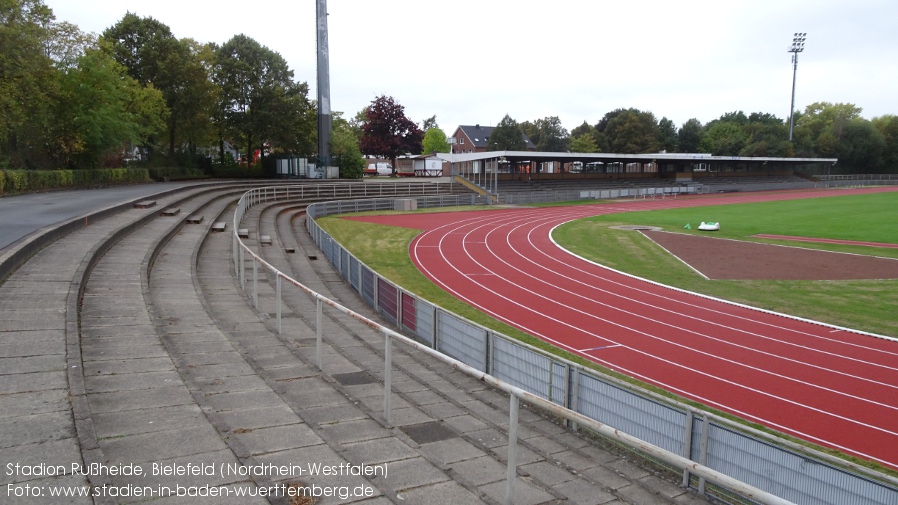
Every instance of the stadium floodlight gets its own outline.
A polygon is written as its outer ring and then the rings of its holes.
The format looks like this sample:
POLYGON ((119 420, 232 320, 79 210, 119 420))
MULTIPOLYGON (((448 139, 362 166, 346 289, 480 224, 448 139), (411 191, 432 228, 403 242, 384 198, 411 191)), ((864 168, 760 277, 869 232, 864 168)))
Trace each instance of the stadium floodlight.
POLYGON ((792 44, 787 51, 792 53, 793 73, 792 96, 790 112, 789 141, 793 140, 794 117, 795 87, 797 68, 798 53, 803 52, 806 38, 806 33, 797 33, 794 33, 792 44))

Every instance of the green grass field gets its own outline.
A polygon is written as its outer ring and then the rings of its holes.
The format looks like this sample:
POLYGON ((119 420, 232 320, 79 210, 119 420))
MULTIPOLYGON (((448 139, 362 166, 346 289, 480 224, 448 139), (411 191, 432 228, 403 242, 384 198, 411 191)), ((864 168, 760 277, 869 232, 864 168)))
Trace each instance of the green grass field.
POLYGON ((662 283, 746 304, 861 330, 898 337, 898 280, 816 281, 752 281, 706 280, 640 234, 608 227, 623 224, 661 226, 664 230, 696 234, 706 234, 695 229, 701 221, 718 221, 722 228, 712 236, 897 258, 898 249, 804 243, 756 239, 751 236, 761 233, 891 243, 898 243, 898 193, 880 193, 868 195, 832 197, 761 203, 725 205, 607 215, 572 222, 557 228, 553 236, 558 243, 574 253, 607 266, 662 283), (693 230, 683 229, 688 222, 693 230))

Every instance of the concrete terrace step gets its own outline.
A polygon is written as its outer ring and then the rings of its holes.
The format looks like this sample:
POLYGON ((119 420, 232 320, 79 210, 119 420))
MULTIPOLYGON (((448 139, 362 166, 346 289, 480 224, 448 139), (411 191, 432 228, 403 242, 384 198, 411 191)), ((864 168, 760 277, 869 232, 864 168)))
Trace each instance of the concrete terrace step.
MULTIPOLYGON (((136 463, 147 469, 181 464, 188 462, 221 465, 241 465, 240 461, 197 403, 197 399, 184 377, 185 369, 180 355, 157 329, 165 325, 155 320, 146 303, 156 290, 147 283, 146 273, 157 249, 167 236, 178 229, 176 221, 157 219, 121 240, 98 263, 86 287, 82 311, 82 342, 85 376, 84 383, 99 447, 109 465, 126 465, 136 463)), ((111 485, 120 487, 213 485, 232 488, 256 484, 244 476, 149 475, 124 475, 111 477, 111 485)), ((207 196, 182 204, 190 212, 202 209, 219 214, 234 197, 224 199, 207 196)), ((171 239, 176 242, 187 236, 192 242, 191 249, 202 235, 201 226, 182 229, 171 239)), ((180 252, 164 246, 156 260, 157 264, 168 264, 170 255, 180 252)), ((187 268, 176 273, 180 283, 187 281, 192 293, 190 263, 185 261, 187 268)), ((266 503, 261 498, 245 503, 266 503)))
MULTIPOLYGON (((251 280, 243 291, 232 270, 231 233, 209 234, 214 223, 231 221, 232 189, 194 189, 156 198, 153 208, 125 210, 67 235, 31 258, 0 286, 0 461, 36 465, 102 464, 116 468, 139 463, 146 474, 85 476, 67 470, 60 475, 1 474, 0 484, 40 486, 148 486, 158 492, 165 486, 209 486, 221 490, 257 490, 275 485, 348 487, 369 490, 369 496, 320 498, 316 503, 502 503, 504 494, 509 398, 423 354, 393 345, 392 423, 383 420, 383 336, 356 320, 325 309, 323 372, 315 366, 315 301, 294 289, 284 289, 284 331, 276 333, 273 280, 260 273, 256 286, 259 309, 253 308, 251 280), (388 476, 301 474, 277 475, 268 464, 306 468, 310 464, 387 469, 388 476), (184 227, 185 220, 161 217, 158 209, 177 208, 187 216, 206 215, 206 221, 184 227), (221 465, 264 469, 255 473, 220 474, 221 465), (170 474, 214 464, 214 475, 170 474), (169 475, 153 474, 153 468, 168 469, 169 475)), ((705 503, 701 498, 556 423, 539 412, 522 408, 515 503, 705 503)), ((318 253, 290 206, 260 205, 252 208, 240 228, 249 228, 249 242, 272 263, 323 294, 376 318, 325 261, 309 259, 318 253), (271 237, 272 247, 260 247, 261 236, 271 237), (303 254, 287 254, 288 246, 303 254)), ((253 497, 190 498, 153 496, 153 503, 287 503, 285 499, 253 497)), ((148 498, 134 496, 75 498, 70 503, 133 503, 148 498)), ((48 497, 11 498, 2 503, 59 503, 48 497)), ((358 189, 349 184, 332 198, 345 198, 358 189)))
MULTIPOLYGON (((0 460, 27 465, 63 465, 68 471, 47 473, 3 472, 2 484, 41 486, 86 486, 91 483, 86 476, 72 473, 72 465, 97 461, 92 424, 84 393, 80 348, 75 328, 78 289, 81 281, 78 277, 103 244, 140 219, 155 215, 155 210, 127 210, 94 222, 63 237, 34 255, 11 275, 0 287, 0 434, 0 460)), ((167 205, 204 190, 190 190, 157 199, 167 205)), ((90 498, 73 498, 72 503, 94 503, 90 498)))

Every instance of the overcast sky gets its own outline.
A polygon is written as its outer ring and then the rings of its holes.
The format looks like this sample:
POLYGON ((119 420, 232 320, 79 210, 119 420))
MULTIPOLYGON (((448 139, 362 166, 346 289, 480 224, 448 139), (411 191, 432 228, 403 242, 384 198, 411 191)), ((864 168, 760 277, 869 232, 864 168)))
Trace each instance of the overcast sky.
MULTIPOLYGON (((865 118, 898 113, 898 31, 898 3, 893 0, 798 0, 709 1, 483 0, 328 0, 332 108, 350 118, 381 94, 391 96, 405 107, 407 116, 418 123, 433 115, 448 135, 460 124, 496 125, 506 113, 519 122, 557 115, 569 131, 585 121, 593 125, 609 110, 632 107, 674 120, 678 127, 693 116, 705 123, 729 111, 764 112, 788 119, 793 73, 789 48, 794 32, 807 32, 806 50, 799 55, 796 91, 796 110, 818 101, 851 103, 861 107, 865 118)), ((152 17, 168 25, 176 37, 222 44, 240 32, 284 56, 298 81, 309 82, 311 99, 316 97, 315 0, 273 0, 250 2, 218 2, 198 0, 44 0, 59 20, 71 22, 88 32, 101 33, 130 11, 142 17, 152 17)))

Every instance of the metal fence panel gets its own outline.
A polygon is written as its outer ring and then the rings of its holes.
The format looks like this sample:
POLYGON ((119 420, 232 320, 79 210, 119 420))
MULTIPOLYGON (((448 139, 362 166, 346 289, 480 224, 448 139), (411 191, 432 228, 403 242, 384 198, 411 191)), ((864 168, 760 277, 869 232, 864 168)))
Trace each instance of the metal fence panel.
POLYGON ((360 294, 362 297, 372 308, 375 307, 375 288, 376 284, 375 277, 375 273, 367 267, 362 266, 361 271, 361 285, 360 294))
POLYGON ((551 368, 552 362, 547 356, 535 353, 531 350, 503 338, 494 338, 491 368, 491 375, 515 386, 533 393, 547 400, 551 400, 553 377, 551 368))
POLYGON ((686 413, 673 408, 640 396, 615 385, 602 381, 590 374, 580 371, 578 395, 575 399, 574 410, 638 438, 676 454, 684 454, 684 436, 686 413))
POLYGON ((433 346, 435 342, 435 318, 436 310, 434 306, 422 300, 418 299, 415 303, 416 323, 415 334, 419 337, 433 346))
MULTIPOLYGON (((706 463, 709 467, 798 504, 838 505, 842 504, 869 505, 898 504, 898 496, 893 488, 851 474, 834 467, 811 460, 799 454, 711 422, 709 428, 706 463)), ((693 427, 693 446, 692 451, 695 461, 701 461, 699 442, 704 421, 697 419, 693 427)))
POLYGON ((568 365, 553 360, 552 365, 552 379, 549 400, 559 405, 567 406, 566 400, 567 396, 567 387, 569 372, 568 365))
POLYGON ((438 350, 460 361, 481 371, 485 371, 485 353, 487 333, 484 329, 473 325, 444 311, 438 311, 438 350))
POLYGON ((377 298, 378 312, 387 319, 394 325, 398 322, 398 290, 396 286, 390 283, 378 275, 377 280, 377 298))
POLYGON ((361 282, 360 263, 357 258, 351 255, 349 262, 349 277, 348 279, 351 285, 357 293, 361 293, 361 282))
POLYGON ((349 279, 350 271, 350 256, 349 252, 345 249, 341 249, 340 272, 343 278, 347 280, 349 279))
POLYGON ((416 298, 412 295, 404 291, 400 293, 400 300, 401 322, 403 328, 414 333, 416 332, 417 324, 416 298))

